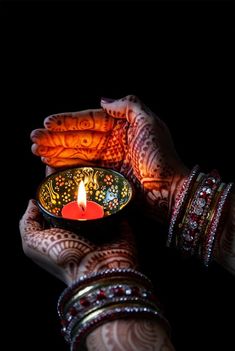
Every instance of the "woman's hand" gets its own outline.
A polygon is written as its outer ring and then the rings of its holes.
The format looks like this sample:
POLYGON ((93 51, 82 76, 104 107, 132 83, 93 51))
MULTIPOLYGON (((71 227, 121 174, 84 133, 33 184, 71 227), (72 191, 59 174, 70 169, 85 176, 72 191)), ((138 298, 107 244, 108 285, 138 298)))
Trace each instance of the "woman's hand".
POLYGON ((176 154, 169 131, 165 124, 136 97, 131 95, 118 100, 101 99, 102 110, 88 110, 79 112, 58 114, 47 117, 44 122, 45 129, 37 129, 31 132, 31 138, 33 142, 32 149, 33 153, 41 157, 43 162, 53 168, 84 165, 98 165, 111 168, 119 171, 132 181, 136 187, 143 191, 144 196, 158 220, 166 219, 170 213, 178 190, 188 172, 176 154))
MULTIPOLYGON (((46 270, 70 286, 79 278, 83 275, 109 268, 129 268, 138 269, 136 262, 136 254, 132 234, 127 223, 123 222, 120 229, 120 239, 107 245, 97 246, 71 232, 57 228, 43 229, 42 219, 37 205, 34 200, 30 200, 27 209, 20 222, 20 230, 25 254, 46 270)), ((149 349, 159 351, 165 349, 170 350, 174 350, 166 331, 160 320, 156 319, 140 318, 136 319, 129 316, 128 320, 124 318, 111 321, 107 320, 101 325, 96 327, 87 337, 87 346, 88 350, 104 350, 108 351, 111 347, 116 350, 123 350, 127 348, 130 350, 145 350, 149 349)))
POLYGON ((84 238, 77 235, 72 232, 62 229, 57 228, 43 229, 43 222, 42 217, 35 200, 30 200, 25 213, 20 221, 20 230, 23 248, 26 255, 47 271, 67 284, 70 285, 80 277, 81 275, 109 268, 136 268, 136 255, 133 237, 129 225, 124 221, 120 227, 120 237, 116 241, 109 244, 98 246, 91 243, 84 238))

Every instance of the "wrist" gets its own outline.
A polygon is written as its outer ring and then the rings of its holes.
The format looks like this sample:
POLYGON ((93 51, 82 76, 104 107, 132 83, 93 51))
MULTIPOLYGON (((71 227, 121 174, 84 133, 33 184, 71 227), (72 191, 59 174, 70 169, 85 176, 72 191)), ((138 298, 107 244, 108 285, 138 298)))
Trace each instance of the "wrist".
POLYGON ((97 246, 93 251, 84 256, 79 266, 79 277, 85 274, 88 274, 108 269, 129 268, 136 269, 137 265, 137 257, 136 244, 130 226, 128 222, 124 220, 120 224, 118 228, 118 238, 114 239, 116 240, 112 242, 110 238, 110 242, 101 246, 97 246))
POLYGON ((170 176, 165 176, 164 179, 151 179, 151 181, 148 179, 143 180, 142 183, 147 201, 148 204, 147 209, 147 214, 154 218, 159 222, 163 224, 169 224, 170 219, 173 212, 176 200, 180 192, 182 187, 190 172, 183 164, 179 168, 178 164, 172 171, 170 176))
POLYGON ((103 270, 115 268, 129 268, 136 269, 137 265, 136 251, 132 247, 128 247, 129 243, 125 243, 126 247, 122 246, 98 249, 86 255, 80 264, 79 271, 79 277, 85 274, 90 274, 94 272, 98 272, 103 270))
POLYGON ((141 319, 139 318, 130 318, 126 319, 120 319, 107 322, 97 328, 88 335, 86 341, 87 349, 90 351, 100 350, 104 351, 117 350, 115 349, 122 350, 134 351, 139 350, 153 350, 158 351, 162 350, 173 351, 174 349, 166 329, 160 320, 154 320, 146 318, 141 319))

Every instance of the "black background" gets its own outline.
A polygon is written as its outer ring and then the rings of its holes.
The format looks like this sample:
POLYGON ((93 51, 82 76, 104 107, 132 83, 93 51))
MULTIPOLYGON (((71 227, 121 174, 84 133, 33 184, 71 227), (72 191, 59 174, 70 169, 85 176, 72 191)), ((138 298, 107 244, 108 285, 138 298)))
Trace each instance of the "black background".
MULTIPOLYGON (((31 262, 22 251, 18 226, 18 222, 25 209, 28 199, 35 196, 37 186, 44 176, 44 168, 39 159, 31 154, 29 135, 32 129, 42 127, 44 118, 51 113, 73 111, 98 107, 101 96, 120 98, 128 94, 136 94, 167 123, 171 131, 178 153, 189 168, 198 163, 205 172, 217 167, 226 182, 235 180, 234 161, 234 131, 233 125, 234 111, 234 8, 232 1, 187 1, 132 1, 82 1, 0 2, 1 38, 2 113, 1 120, 2 147, 2 191, 6 189, 8 196, 1 196, 4 209, 2 236, 3 248, 2 252, 3 262, 2 271, 3 291, 7 291, 3 304, 6 308, 3 318, 10 317, 6 324, 9 334, 8 343, 16 341, 18 349, 31 350, 51 349, 68 350, 59 331, 59 324, 56 313, 56 301, 64 285, 31 262)), ((234 278, 216 263, 207 270, 195 260, 183 261, 177 253, 164 247, 165 234, 164 229, 140 216, 134 227, 138 243, 140 259, 143 269, 152 279, 172 326, 172 337, 176 350, 225 350, 234 348, 234 278)))

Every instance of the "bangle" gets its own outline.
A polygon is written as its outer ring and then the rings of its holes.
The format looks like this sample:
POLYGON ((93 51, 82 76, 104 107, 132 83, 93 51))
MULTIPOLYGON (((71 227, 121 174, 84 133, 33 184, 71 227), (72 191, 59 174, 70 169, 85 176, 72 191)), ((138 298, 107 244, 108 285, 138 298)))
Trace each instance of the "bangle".
POLYGON ((65 289, 58 300, 57 309, 60 318, 64 317, 63 311, 65 307, 67 302, 79 291, 84 288, 89 289, 97 282, 102 282, 103 280, 110 281, 111 278, 122 279, 126 278, 134 280, 138 282, 139 281, 147 287, 152 289, 152 284, 148 277, 140 272, 133 269, 122 269, 118 268, 116 269, 109 269, 81 276, 76 282, 69 287, 65 289))
POLYGON ((232 187, 233 183, 226 184, 221 182, 221 178, 219 174, 216 170, 212 170, 209 174, 199 173, 198 166, 195 166, 187 179, 183 185, 179 195, 177 199, 169 227, 167 243, 167 246, 172 245, 173 237, 175 246, 185 255, 190 256, 197 255, 206 267, 211 260, 215 240, 223 225, 225 216, 227 199, 232 187))
POLYGON ((97 326, 112 320, 129 316, 133 314, 137 316, 141 316, 145 315, 162 321, 169 333, 169 322, 164 318, 160 304, 153 291, 153 286, 150 280, 142 273, 132 269, 109 269, 107 270, 98 272, 83 276, 70 287, 66 288, 61 295, 59 299, 57 308, 59 316, 61 320, 62 330, 65 340, 71 344, 71 350, 75 350, 83 344, 86 336, 97 326))
POLYGON ((212 201, 215 195, 220 183, 220 178, 218 174, 213 171, 209 175, 203 176, 200 182, 196 183, 195 193, 192 194, 190 201, 187 207, 186 213, 181 224, 181 229, 178 241, 178 246, 183 253, 191 256, 196 253, 200 244, 201 239, 206 220, 210 207, 212 201))
POLYGON ((216 203, 210 223, 207 229, 205 234, 205 238, 203 243, 202 254, 202 259, 205 266, 208 266, 211 260, 214 244, 216 237, 221 229, 224 223, 227 208, 226 204, 227 204, 228 195, 229 195, 233 186, 233 183, 229 183, 221 192, 218 197, 218 201, 216 203))
POLYGON ((175 227, 179 219, 179 217, 186 202, 193 184, 194 184, 195 180, 198 175, 199 171, 199 166, 195 165, 190 173, 188 177, 183 184, 179 194, 176 200, 175 204, 171 218, 169 228, 168 230, 167 245, 169 247, 171 246, 175 229, 175 227))

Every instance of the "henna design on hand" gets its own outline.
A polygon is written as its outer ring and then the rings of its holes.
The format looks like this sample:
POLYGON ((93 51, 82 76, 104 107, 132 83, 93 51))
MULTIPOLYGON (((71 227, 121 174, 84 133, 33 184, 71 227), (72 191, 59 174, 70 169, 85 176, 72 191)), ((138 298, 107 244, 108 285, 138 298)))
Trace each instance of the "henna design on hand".
POLYGON ((110 269, 115 268, 131 268, 136 269, 137 265, 136 258, 130 250, 126 249, 115 249, 111 249, 101 250, 97 250, 86 255, 84 259, 80 262, 80 274, 87 274, 91 272, 96 272, 100 270, 110 269))
POLYGON ((187 172, 176 154, 170 134, 166 125, 141 102, 134 96, 128 96, 120 100, 110 103, 102 102, 103 109, 114 117, 118 116, 125 119, 129 122, 127 128, 126 152, 122 167, 120 171, 127 175, 134 183, 137 187, 142 188, 148 201, 154 209, 156 216, 160 219, 163 215, 167 216, 170 211, 171 197, 171 187, 179 189, 176 185, 187 172))
POLYGON ((45 129, 36 129, 31 134, 31 138, 33 142, 43 146, 52 147, 58 147, 62 146, 64 148, 75 148, 73 149, 87 148, 100 150, 106 147, 108 139, 106 133, 90 131, 69 131, 65 133, 61 132, 54 133, 45 129))
POLYGON ((94 245, 85 239, 69 231, 58 228, 43 229, 40 213, 35 201, 31 200, 25 213, 20 222, 20 230, 22 238, 24 253, 41 266, 57 277, 65 282, 69 285, 80 277, 83 273, 89 273, 103 269, 118 267, 122 268, 126 267, 137 268, 137 263, 136 252, 134 240, 129 225, 123 221, 120 226, 120 236, 116 241, 100 246, 94 245))
MULTIPOLYGON (((20 229, 24 243, 28 248, 33 249, 37 249, 40 253, 48 255, 51 250, 51 256, 54 257, 62 251, 67 248, 75 248, 81 251, 81 246, 79 241, 75 240, 79 237, 77 235, 63 229, 57 228, 52 228, 43 230, 41 225, 39 221, 41 217, 35 201, 30 201, 28 208, 26 212, 22 218, 20 222, 20 229), (61 240, 66 240, 62 243, 61 240)), ((84 248, 82 250, 86 253, 94 249, 94 245, 83 239, 82 242, 84 248)))
POLYGON ((105 351, 121 351, 125 350, 132 351, 144 351, 148 350, 159 351, 173 351, 174 349, 169 339, 160 324, 155 321, 149 320, 133 320, 130 319, 126 320, 118 320, 104 324, 104 325, 94 330, 87 338, 87 346, 90 351, 96 351, 100 350, 105 351))
POLYGON ((64 281, 69 284, 78 278, 79 274, 79 265, 82 258, 88 253, 94 250, 94 245, 83 238, 81 238, 73 233, 59 228, 52 228, 43 230, 41 222, 41 217, 37 206, 34 201, 30 201, 26 211, 20 222, 20 230, 22 238, 23 248, 26 255, 30 257, 47 270, 64 281))
POLYGON ((53 167, 57 167, 81 165, 98 165, 115 169, 121 172, 139 188, 145 196, 145 198, 159 220, 166 219, 171 211, 174 200, 176 186, 188 173, 176 154, 170 134, 165 124, 136 97, 131 95, 110 103, 102 99, 101 103, 103 110, 89 110, 72 113, 59 114, 47 117, 44 123, 45 129, 36 129, 31 134, 31 138, 34 143, 32 150, 36 155, 41 156, 43 162, 53 167))
POLYGON ((91 130, 95 131, 106 132, 111 131, 113 127, 115 122, 113 118, 107 115, 109 114, 104 114, 102 109, 98 109, 96 110, 87 110, 78 112, 64 113, 49 116, 45 119, 44 124, 45 128, 50 131, 54 131, 59 132, 75 130, 91 130))
POLYGON ((64 148, 63 146, 53 147, 49 147, 36 144, 32 144, 32 151, 35 155, 50 158, 61 158, 66 159, 64 158, 73 159, 79 159, 91 161, 96 161, 100 156, 100 151, 99 149, 79 148, 64 148))
POLYGON ((125 162, 125 158, 128 151, 127 132, 128 127, 128 123, 124 120, 116 120, 116 122, 112 130, 109 135, 109 139, 107 145, 107 146, 102 152, 100 155, 101 162, 101 166, 108 167, 121 171, 123 163, 125 162))
POLYGON ((119 238, 114 242, 107 244, 103 244, 102 246, 98 246, 93 252, 88 253, 80 263, 80 274, 87 274, 92 272, 96 272, 100 270, 115 268, 130 268, 137 269, 138 265, 137 262, 137 254, 135 242, 133 235, 129 226, 127 222, 123 221, 120 226, 119 231, 119 238))

